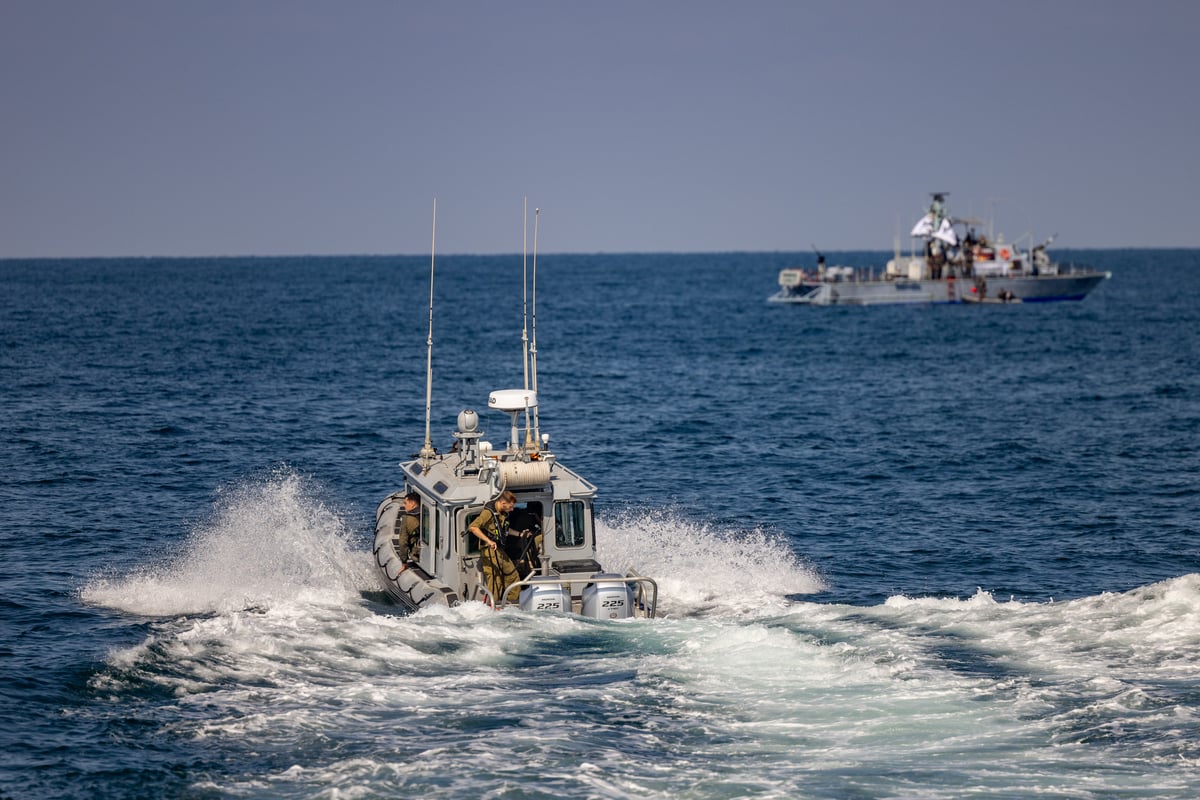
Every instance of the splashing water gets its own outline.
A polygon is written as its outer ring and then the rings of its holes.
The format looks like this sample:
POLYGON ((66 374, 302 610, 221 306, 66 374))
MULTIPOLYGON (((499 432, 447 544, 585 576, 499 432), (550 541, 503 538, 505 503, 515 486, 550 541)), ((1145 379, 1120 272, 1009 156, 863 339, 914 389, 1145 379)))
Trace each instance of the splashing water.
POLYGON ((814 569, 802 563, 783 540, 773 538, 759 528, 743 531, 723 531, 683 519, 679 514, 666 509, 639 512, 627 511, 607 522, 598 521, 598 556, 607 569, 620 572, 633 569, 658 581, 660 593, 660 611, 665 614, 728 613, 757 613, 779 609, 787 605, 786 595, 820 592, 826 587, 814 569))
MULTIPOLYGON (((268 607, 284 602, 342 603, 357 600, 361 590, 378 588, 368 556, 352 546, 356 534, 348 529, 343 518, 315 498, 315 489, 296 473, 282 468, 263 480, 248 482, 220 492, 210 521, 195 524, 176 553, 124 575, 98 577, 80 591, 83 601, 145 616, 220 613, 268 607)), ((666 614, 755 613, 787 606, 786 595, 823 591, 824 583, 812 568, 801 563, 785 544, 762 530, 725 531, 687 521, 670 510, 626 511, 608 522, 598 521, 599 556, 608 569, 623 572, 634 569, 657 580, 660 588, 660 611, 666 614)))
MULTIPOLYGON (((1200 755, 1182 730, 1196 721, 1181 692, 1196 676, 1200 576, 1193 575, 1127 592, 1049 603, 1004 602, 981 590, 969 598, 893 598, 869 607, 797 602, 791 595, 822 591, 822 578, 766 530, 732 530, 690 521, 674 510, 629 511, 598 522, 599 557, 614 572, 635 568, 659 581, 661 620, 606 625, 571 617, 492 612, 475 603, 405 615, 379 614, 359 593, 375 586, 367 552, 349 549, 347 527, 292 473, 222 493, 211 522, 198 526, 167 565, 88 586, 84 599, 141 614, 204 615, 156 622, 142 643, 112 652, 88 687, 115 702, 152 688, 169 692, 171 701, 141 710, 185 743, 200 738, 217 751, 241 758, 246 740, 289 754, 285 763, 267 765, 272 795, 307 796, 339 789, 366 794, 393 791, 397 782, 425 796, 485 796, 511 781, 513 750, 476 752, 480 730, 500 730, 522 752, 546 755, 565 794, 579 794, 578 754, 581 740, 613 796, 633 796, 618 786, 640 786, 639 797, 726 796, 729 777, 763 787, 764 796, 792 796, 799 762, 820 796, 843 796, 856 775, 876 774, 880 763, 909 762, 934 797, 961 796, 964 784, 991 785, 1014 796, 1071 786, 1079 769, 1109 770, 1104 780, 1158 796, 1182 796, 1178 786, 1194 782, 1200 755), (657 764, 673 763, 680 746, 726 768, 703 767, 663 778, 657 764), (313 731, 356 744, 358 756, 330 753, 313 731), (1171 764, 1173 778, 1142 777, 1146 764, 1171 764), (645 759, 627 759, 628 742, 637 741, 645 759), (462 776, 451 790, 440 785, 446 774, 462 776), (478 692, 483 684, 505 687, 498 695, 478 692), (602 722, 587 724, 592 709, 603 709, 602 722)), ((256 765, 203 786, 261 796, 263 765, 256 765)), ((910 774, 881 777, 885 796, 910 796, 910 774)))
POLYGON ((233 611, 291 601, 338 603, 374 584, 361 553, 350 550, 351 534, 341 518, 313 496, 311 488, 296 473, 281 469, 266 480, 240 485, 220 494, 212 521, 197 524, 183 544, 181 552, 156 566, 144 567, 126 576, 97 578, 80 591, 83 601, 142 615, 158 616, 233 611))

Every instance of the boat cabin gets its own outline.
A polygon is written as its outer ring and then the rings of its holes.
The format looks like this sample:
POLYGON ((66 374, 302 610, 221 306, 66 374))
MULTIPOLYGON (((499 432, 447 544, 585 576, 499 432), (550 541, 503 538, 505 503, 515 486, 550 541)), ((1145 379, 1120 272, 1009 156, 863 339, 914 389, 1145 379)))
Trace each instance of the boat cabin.
POLYGON ((505 489, 516 495, 516 504, 509 516, 510 533, 506 550, 521 572, 521 604, 524 609, 572 611, 598 617, 652 616, 658 589, 650 579, 634 575, 622 576, 604 572, 597 559, 593 503, 597 488, 560 463, 549 449, 549 436, 533 437, 528 422, 528 412, 537 406, 533 391, 505 390, 490 393, 489 407, 511 415, 511 437, 502 451, 482 439, 477 412, 465 410, 459 414, 451 453, 419 456, 401 465, 407 487, 384 501, 377 515, 377 560, 388 554, 379 537, 396 525, 397 511, 386 512, 411 492, 419 495, 419 548, 413 577, 381 564, 388 580, 397 584, 388 591, 413 609, 430 602, 448 605, 474 600, 502 606, 504 598, 491 598, 479 577, 480 542, 468 529, 489 502, 505 489), (526 415, 525 442, 518 440, 518 416, 526 415), (588 599, 600 605, 589 614, 588 599), (618 599, 630 607, 618 610, 618 599), (548 609, 550 600, 560 608, 548 609), (406 588, 416 578, 417 585, 406 588))

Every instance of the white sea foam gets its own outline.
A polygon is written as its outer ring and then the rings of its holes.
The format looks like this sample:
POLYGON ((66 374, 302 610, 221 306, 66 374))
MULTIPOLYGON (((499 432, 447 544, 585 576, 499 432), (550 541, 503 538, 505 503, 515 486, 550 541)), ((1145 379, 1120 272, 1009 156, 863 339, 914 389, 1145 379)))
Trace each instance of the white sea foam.
POLYGON ((112 653, 91 688, 114 697, 149 683, 174 696, 157 716, 163 733, 219 749, 287 752, 286 763, 192 788, 234 795, 360 797, 396 794, 428 797, 501 796, 533 781, 545 795, 610 797, 753 796, 851 795, 863 784, 876 796, 957 797, 968 791, 1089 797, 1105 792, 1181 797, 1200 784, 1200 753, 1192 746, 1193 704, 1172 698, 1200 682, 1200 576, 1192 575, 1126 592, 1044 604, 997 600, 983 590, 968 598, 893 598, 874 608, 795 602, 787 596, 821 589, 820 577, 764 531, 720 531, 663 511, 600 521, 600 558, 610 570, 636 568, 660 582, 664 614, 659 620, 614 623, 486 610, 480 603, 394 615, 362 597, 374 584, 367 552, 352 548, 344 523, 291 474, 225 493, 211 522, 198 526, 168 564, 88 586, 84 599, 139 614, 163 616, 139 645, 112 653))
POLYGON ((786 605, 785 595, 819 592, 826 587, 814 568, 802 563, 783 539, 771 536, 761 529, 723 530, 684 519, 671 511, 655 510, 639 512, 627 512, 611 520, 597 520, 598 556, 608 570, 623 572, 632 568, 655 579, 659 585, 661 609, 664 614, 711 613, 761 613, 766 609, 779 609, 786 605))
POLYGON ((352 535, 340 517, 315 498, 306 482, 291 471, 283 470, 265 480, 245 484, 221 493, 211 520, 192 524, 185 537, 150 565, 126 575, 97 577, 83 588, 80 595, 87 602, 141 615, 158 616, 230 611, 302 599, 339 602, 356 595, 361 588, 373 585, 368 563, 351 546, 352 535))
POLYGON ((965 790, 1088 797, 1101 790, 1180 796, 1180 785, 1200 785, 1196 757, 1181 730, 1195 723, 1184 707, 1168 702, 1161 693, 1186 675, 1178 656, 1197 642, 1188 620, 1196 611, 1200 576, 1190 576, 1130 592, 1056 603, 997 602, 984 592, 965 599, 903 599, 868 608, 796 602, 757 617, 729 613, 679 614, 641 623, 599 623, 571 617, 491 612, 476 604, 404 615, 378 614, 368 603, 278 602, 268 608, 159 622, 147 643, 111 657, 110 681, 153 681, 174 693, 181 709, 164 716, 164 729, 174 736, 202 738, 215 747, 238 748, 242 742, 293 754, 290 762, 272 773, 229 777, 218 789, 231 793, 351 797, 395 793, 433 797, 494 796, 532 780, 548 795, 610 797, 728 796, 727 783, 756 796, 790 798, 818 785, 821 797, 852 793, 858 776, 869 776, 878 795, 954 798, 965 790), (1151 777, 1139 765, 1171 762, 1171 770, 1151 777), (1080 774, 1104 775, 1090 787, 1080 774))
POLYGON ((1200 575, 1188 575, 1121 593, 1108 593, 1067 601, 1041 603, 999 602, 982 589, 967 600, 893 597, 873 613, 905 625, 919 624, 922 630, 963 637, 975 641, 1025 665, 1052 672, 1073 672, 1082 663, 1091 663, 1103 656, 1143 675, 1148 668, 1164 678, 1175 673, 1195 678, 1200 660, 1200 575))

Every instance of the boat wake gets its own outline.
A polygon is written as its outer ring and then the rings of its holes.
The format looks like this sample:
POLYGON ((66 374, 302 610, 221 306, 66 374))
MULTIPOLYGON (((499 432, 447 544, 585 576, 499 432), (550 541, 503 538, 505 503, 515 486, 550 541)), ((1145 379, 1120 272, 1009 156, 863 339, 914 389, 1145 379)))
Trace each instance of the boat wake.
MULTIPOLYGON (((538 763, 542 782, 564 797, 592 793, 591 778, 605 775, 606 796, 624 796, 661 778, 657 764, 673 762, 682 746, 776 796, 794 796, 797 759, 823 796, 844 796, 846 763, 874 773, 881 758, 910 761, 939 788, 929 796, 960 796, 970 786, 991 787, 996 795, 1025 796, 1046 788, 1072 797, 1081 768, 1126 781, 1139 796, 1195 796, 1179 788, 1200 786, 1200 749, 1185 730, 1196 722, 1186 698, 1194 689, 1200 654, 1200 574, 1130 590, 1044 604, 998 599, 982 591, 969 598, 893 598, 874 606, 797 602, 787 596, 822 590, 822 579, 781 541, 760 530, 731 530, 686 520, 675 511, 625 512, 599 522, 602 557, 616 569, 636 564, 659 578, 660 619, 610 622, 556 614, 491 611, 478 602, 388 615, 362 597, 377 586, 369 551, 353 545, 346 523, 294 475, 284 474, 223 493, 210 522, 197 526, 171 561, 127 575, 96 580, 81 592, 86 602, 153 617, 140 643, 110 652, 88 688, 118 703, 137 697, 139 722, 183 743, 202 741, 226 763, 241 763, 248 750, 289 754, 265 773, 260 765, 193 788, 257 796, 269 784, 273 795, 386 794, 400 782, 413 796, 489 796, 512 784, 513 763, 538 763), (348 755, 328 742, 373 742, 348 755), (580 777, 577 754, 586 752, 595 772, 580 777), (462 776, 451 791, 442 784, 447 774, 462 776), (1152 768, 1170 764, 1165 780, 1152 768)), ((730 776, 724 769, 705 772, 705 792, 696 792, 694 770, 638 797, 722 796, 730 776)), ((904 797, 912 787, 902 775, 881 794, 904 797)))
POLYGON ((358 597, 362 589, 375 587, 368 563, 352 546, 354 536, 341 517, 317 499, 313 488, 294 472, 283 468, 265 480, 243 484, 221 493, 210 519, 195 525, 174 555, 125 575, 97 577, 82 588, 81 597, 85 602, 145 616, 173 616, 271 607, 281 602, 335 603, 358 597))
POLYGON ((1069 676, 1083 673, 1086 664, 1107 663, 1103 681, 1126 680, 1133 684, 1154 678, 1165 680, 1194 679, 1200 652, 1200 574, 1190 574, 1119 593, 1106 593, 1064 601, 1041 603, 999 601, 982 589, 967 599, 893 597, 863 615, 887 621, 889 627, 920 630, 927 636, 972 641, 972 649, 994 665, 1012 662, 1045 675, 1069 676))
MULTIPOLYGON (((361 602, 362 592, 380 589, 362 540, 342 516, 318 499, 319 489, 292 471, 283 468, 265 479, 247 482, 221 492, 208 519, 196 524, 172 554, 128 573, 102 575, 89 581, 79 592, 84 602, 142 616, 178 616, 269 608, 284 603, 344 604, 361 602)), ((598 520, 601 558, 621 573, 633 567, 658 577, 662 615, 757 614, 776 612, 788 606, 787 595, 820 592, 826 587, 814 568, 801 562, 785 542, 759 529, 723 530, 688 520, 671 510, 627 511, 607 520, 598 520)))
POLYGON ((660 615, 729 614, 761 614, 780 610, 789 605, 786 595, 822 592, 826 587, 816 570, 800 561, 785 541, 760 529, 724 530, 686 520, 672 510, 626 511, 609 521, 599 520, 598 550, 602 561, 620 572, 634 567, 657 578, 660 596, 660 615))

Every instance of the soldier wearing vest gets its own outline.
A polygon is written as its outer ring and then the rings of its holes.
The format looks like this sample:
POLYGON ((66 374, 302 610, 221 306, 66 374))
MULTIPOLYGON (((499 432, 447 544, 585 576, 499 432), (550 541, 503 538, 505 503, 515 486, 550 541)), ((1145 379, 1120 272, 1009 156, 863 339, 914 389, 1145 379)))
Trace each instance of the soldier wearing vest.
MULTIPOLYGON (((519 576, 513 563, 504 550, 505 539, 508 533, 508 516, 515 506, 516 498, 511 491, 504 491, 496 498, 485 505, 483 510, 470 525, 469 530, 480 542, 480 564, 485 585, 495 601, 499 602, 505 587, 519 580, 519 576)), ((515 602, 517 598, 515 592, 510 592, 508 602, 515 602)))
POLYGON ((404 499, 404 511, 397 517, 393 543, 396 552, 406 569, 409 562, 418 562, 420 549, 420 520, 419 516, 420 496, 414 492, 409 492, 404 499))
POLYGON ((514 510, 508 517, 509 527, 504 550, 516 568, 521 580, 525 579, 541 566, 540 556, 543 540, 538 515, 529 508, 514 510))

